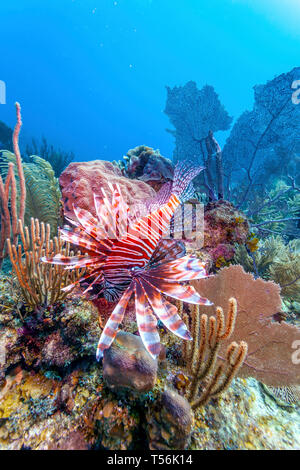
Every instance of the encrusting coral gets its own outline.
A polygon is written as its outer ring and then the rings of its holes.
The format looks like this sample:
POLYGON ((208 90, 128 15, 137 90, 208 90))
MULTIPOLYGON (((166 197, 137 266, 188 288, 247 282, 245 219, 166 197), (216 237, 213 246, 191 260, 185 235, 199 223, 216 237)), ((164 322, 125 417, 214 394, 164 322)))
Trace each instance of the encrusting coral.
POLYGON ((30 231, 27 227, 23 228, 22 220, 19 220, 19 231, 22 243, 17 245, 11 243, 10 239, 7 240, 8 253, 14 270, 17 276, 24 300, 25 304, 33 308, 40 307, 45 307, 59 301, 63 301, 69 293, 62 290, 64 286, 77 280, 83 273, 82 269, 69 270, 65 270, 63 266, 54 266, 40 262, 41 256, 55 256, 55 254, 60 253, 64 256, 72 255, 69 243, 63 244, 59 236, 50 239, 50 225, 31 218, 30 231))
MULTIPOLYGON (((204 405, 210 399, 217 396, 228 388, 241 366, 247 354, 248 347, 246 341, 235 342, 231 342, 227 347, 225 358, 224 362, 217 361, 222 342, 230 338, 234 330, 237 312, 237 306, 235 298, 229 299, 229 308, 226 323, 222 307, 216 307, 216 316, 209 317, 205 314, 200 314, 198 305, 193 306, 190 310, 192 322, 191 327, 193 339, 192 343, 188 343, 183 345, 184 358, 188 371, 192 378, 191 383, 186 393, 186 395, 193 409, 204 405), (202 388, 201 392, 199 397, 199 388, 202 388)), ((184 319, 188 327, 189 325, 189 315, 185 314, 184 319)))

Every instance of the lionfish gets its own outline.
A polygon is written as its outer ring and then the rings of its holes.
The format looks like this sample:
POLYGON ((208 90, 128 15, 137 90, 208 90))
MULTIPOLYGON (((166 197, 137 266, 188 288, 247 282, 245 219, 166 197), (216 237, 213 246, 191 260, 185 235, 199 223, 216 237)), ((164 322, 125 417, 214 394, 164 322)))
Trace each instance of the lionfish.
POLYGON ((137 325, 140 336, 145 347, 153 358, 158 357, 160 350, 160 340, 157 328, 157 319, 174 334, 185 340, 191 340, 192 338, 185 324, 177 312, 177 307, 165 299, 162 294, 189 303, 207 305, 212 305, 206 298, 202 298, 192 286, 186 285, 185 281, 206 277, 205 265, 195 257, 185 254, 184 244, 178 241, 162 239, 169 229, 171 220, 177 207, 190 198, 193 192, 192 180, 203 168, 187 162, 181 162, 175 166, 173 183, 166 183, 154 199, 146 203, 147 213, 128 223, 129 209, 122 196, 119 186, 109 184, 112 194, 110 199, 102 188, 103 197, 94 194, 96 218, 87 211, 74 205, 73 208, 77 221, 67 219, 74 227, 60 229, 62 239, 84 249, 84 254, 71 257, 67 257, 59 254, 51 258, 41 258, 44 262, 63 265, 68 269, 87 267, 87 274, 72 284, 64 288, 65 291, 71 290, 77 282, 87 286, 83 293, 90 292, 97 296, 103 296, 110 301, 118 301, 103 330, 98 344, 96 356, 97 360, 101 358, 105 349, 110 347, 118 331, 130 299, 134 294, 137 325))

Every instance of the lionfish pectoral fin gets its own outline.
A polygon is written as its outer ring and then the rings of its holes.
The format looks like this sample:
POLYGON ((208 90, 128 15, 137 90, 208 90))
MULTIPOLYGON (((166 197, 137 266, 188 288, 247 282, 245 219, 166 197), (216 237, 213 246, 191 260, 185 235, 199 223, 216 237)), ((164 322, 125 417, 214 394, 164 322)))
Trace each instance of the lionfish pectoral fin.
POLYGON ((182 257, 165 263, 157 266, 151 267, 147 272, 147 276, 168 281, 178 281, 178 282, 194 280, 203 278, 207 277, 207 275, 204 263, 198 259, 189 255, 187 255, 182 257))
POLYGON ((78 279, 73 283, 66 286, 61 289, 62 291, 67 292, 71 291, 75 286, 90 278, 91 278, 96 275, 98 270, 94 270, 83 276, 78 279))
POLYGON ((119 326, 122 321, 129 301, 134 291, 134 287, 132 283, 124 293, 117 305, 110 316, 101 334, 97 348, 96 356, 97 362, 103 357, 103 353, 105 349, 109 348, 113 341, 118 331, 119 326))
POLYGON ((168 282, 164 279, 159 279, 143 274, 142 276, 145 280, 159 291, 169 296, 182 301, 189 303, 209 306, 213 304, 206 298, 201 297, 192 285, 183 285, 176 282, 168 282))
POLYGON ((149 266, 152 270, 152 266, 155 266, 159 264, 169 263, 169 262, 181 257, 185 256, 186 252, 185 246, 182 242, 178 240, 166 239, 160 239, 150 259, 149 266))
POLYGON ((140 280, 143 289, 152 308, 154 312, 167 329, 177 336, 185 340, 192 340, 192 337, 185 324, 177 312, 176 306, 167 301, 161 294, 157 289, 152 286, 145 280, 140 280))
POLYGON ((139 333, 143 343, 146 349, 153 359, 157 358, 161 350, 160 339, 157 329, 157 321, 155 317, 152 312, 152 309, 149 303, 141 286, 137 280, 135 283, 135 296, 136 316, 139 333))

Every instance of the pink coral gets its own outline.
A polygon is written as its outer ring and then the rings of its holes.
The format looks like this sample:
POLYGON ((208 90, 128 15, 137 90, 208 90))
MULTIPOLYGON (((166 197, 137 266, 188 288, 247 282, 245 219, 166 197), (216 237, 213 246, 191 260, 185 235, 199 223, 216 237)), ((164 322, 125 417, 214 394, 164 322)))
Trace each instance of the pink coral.
POLYGON ((233 258, 235 251, 233 246, 229 244, 224 244, 220 243, 216 248, 213 248, 210 252, 211 257, 212 255, 212 259, 215 263, 218 259, 222 258, 226 261, 230 260, 233 258))

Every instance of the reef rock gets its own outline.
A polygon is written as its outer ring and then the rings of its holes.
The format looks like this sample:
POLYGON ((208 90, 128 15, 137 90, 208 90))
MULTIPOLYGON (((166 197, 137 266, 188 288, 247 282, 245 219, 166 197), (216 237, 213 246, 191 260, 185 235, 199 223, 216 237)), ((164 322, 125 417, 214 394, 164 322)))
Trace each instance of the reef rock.
POLYGON ((195 413, 195 425, 193 433, 193 440, 190 448, 196 450, 293 450, 300 449, 300 436, 299 432, 300 420, 300 406, 292 405, 279 406, 276 400, 264 392, 261 384, 251 377, 250 379, 236 379, 226 393, 217 398, 210 401, 206 406, 198 408, 195 413))
POLYGON ((119 331, 111 347, 104 351, 103 364, 103 377, 112 389, 125 387, 140 392, 146 392, 152 389, 156 383, 158 363, 151 357, 145 348, 140 337, 127 332, 119 331))
POLYGON ((94 357, 97 345, 101 331, 99 325, 97 308, 91 303, 80 297, 80 293, 73 292, 73 297, 65 300, 64 304, 56 304, 36 312, 25 312, 22 321, 17 313, 10 314, 10 318, 0 314, 0 383, 7 370, 22 364, 29 368, 62 368, 67 367, 73 362, 81 358, 94 357))
POLYGON ((62 198, 64 206, 64 215, 68 217, 74 217, 73 210, 73 203, 79 207, 88 210, 95 216, 95 211, 93 197, 93 193, 102 197, 101 187, 109 194, 111 192, 107 183, 118 183, 121 189, 124 198, 129 206, 136 205, 137 202, 155 195, 155 191, 146 182, 137 180, 132 180, 122 175, 121 169, 116 165, 111 162, 99 160, 85 162, 74 162, 70 163, 60 176, 59 181, 62 193, 62 198))
POLYGON ((57 331, 49 335, 42 349, 42 362, 43 362, 52 367, 62 367, 71 363, 75 359, 75 355, 72 351, 70 347, 65 343, 59 331, 57 331))
POLYGON ((6 369, 17 363, 21 360, 21 349, 18 332, 12 328, 4 328, 0 326, 0 381, 4 377, 6 369))
POLYGON ((140 416, 136 413, 132 413, 129 407, 117 400, 109 400, 105 399, 95 414, 96 429, 101 441, 101 447, 107 450, 131 450, 138 440, 140 432, 140 416))
POLYGON ((148 434, 149 446, 151 450, 175 449, 180 450, 187 449, 191 435, 193 423, 193 416, 190 405, 186 399, 174 390, 166 389, 163 393, 159 400, 157 400, 153 406, 148 409, 147 414, 147 425, 146 429, 148 434))

